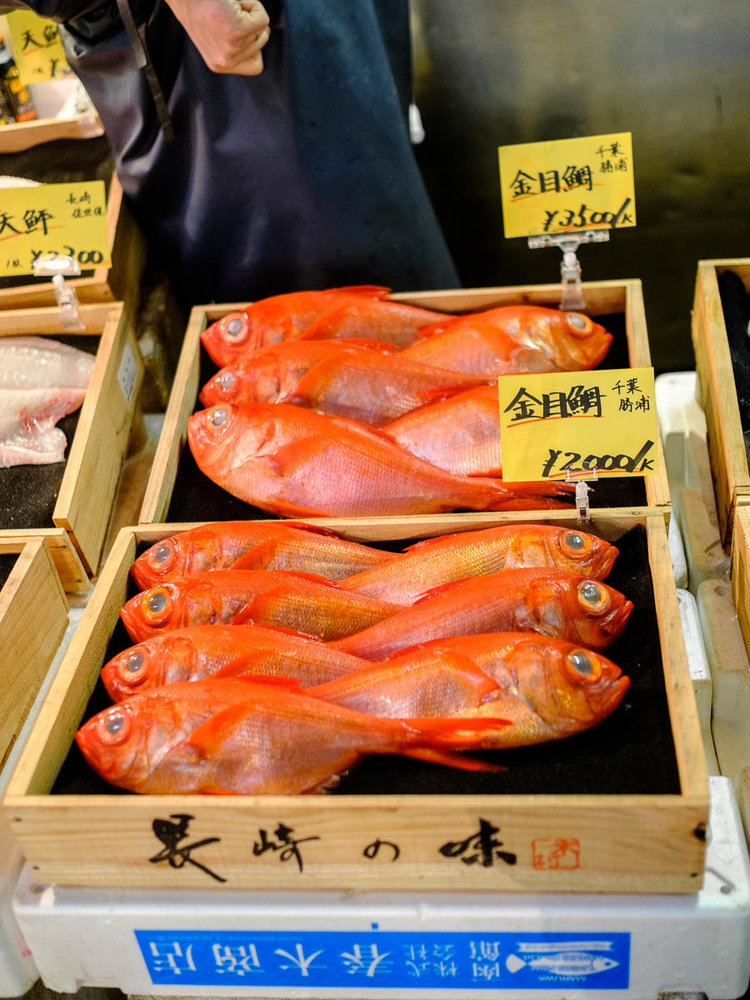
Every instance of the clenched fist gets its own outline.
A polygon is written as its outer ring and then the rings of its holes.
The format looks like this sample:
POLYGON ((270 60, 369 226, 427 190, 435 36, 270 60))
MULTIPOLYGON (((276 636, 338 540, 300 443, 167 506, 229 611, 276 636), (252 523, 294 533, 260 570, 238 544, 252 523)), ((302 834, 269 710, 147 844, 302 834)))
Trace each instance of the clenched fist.
POLYGON ((216 73, 247 75, 259 75, 263 69, 262 50, 270 36, 269 20, 266 10, 258 0, 166 0, 171 9, 184 28, 209 68, 216 73))

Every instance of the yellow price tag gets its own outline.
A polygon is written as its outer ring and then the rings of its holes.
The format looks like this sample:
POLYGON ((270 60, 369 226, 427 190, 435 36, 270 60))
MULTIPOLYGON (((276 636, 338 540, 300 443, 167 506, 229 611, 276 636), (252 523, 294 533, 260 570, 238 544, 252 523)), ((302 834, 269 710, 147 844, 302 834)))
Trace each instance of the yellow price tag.
POLYGON ((34 274, 34 260, 47 253, 68 257, 83 270, 111 264, 107 225, 104 181, 97 180, 85 182, 46 184, 30 187, 0 188, 0 276, 34 274))
POLYGON ((633 160, 631 132, 572 139, 499 147, 501 194, 505 237, 514 237, 564 233, 588 230, 622 228, 636 225, 633 160))
POLYGON ((503 480, 509 482, 551 480, 565 480, 568 473, 576 478, 595 469, 597 476, 647 476, 657 472, 658 425, 655 408, 653 367, 503 376, 498 381, 503 480))
POLYGON ((6 17, 11 38, 13 53, 22 81, 26 84, 34 84, 69 77, 72 72, 66 58, 57 25, 54 21, 41 17, 31 11, 20 10, 9 13, 6 17))

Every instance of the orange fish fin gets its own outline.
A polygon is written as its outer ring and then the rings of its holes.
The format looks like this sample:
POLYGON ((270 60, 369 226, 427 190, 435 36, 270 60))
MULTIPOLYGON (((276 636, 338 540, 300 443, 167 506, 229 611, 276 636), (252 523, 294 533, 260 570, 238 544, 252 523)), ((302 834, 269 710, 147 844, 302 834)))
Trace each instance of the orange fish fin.
POLYGON ((449 669, 460 674, 473 690, 485 701, 500 691, 501 687, 496 680, 469 657, 457 651, 451 650, 440 651, 439 656, 438 666, 445 666, 449 669))
POLYGON ((459 749, 480 749, 483 743, 491 738, 497 729, 513 724, 512 720, 500 717, 427 717, 425 718, 411 718, 404 720, 409 726, 417 731, 418 737, 426 737, 432 746, 449 746, 459 749))
POLYGON ((467 390, 467 382, 450 385, 444 385, 429 389, 419 391, 416 395, 422 401, 423 405, 430 405, 445 400, 467 390))
POLYGON ((325 289, 329 292, 336 292, 375 298, 384 298, 388 296, 391 290, 389 287, 376 285, 352 285, 325 289))
POLYGON ((209 759, 221 752, 221 746, 224 741, 248 714, 248 705, 241 703, 220 710, 201 725, 197 727, 185 741, 185 745, 190 747, 198 754, 204 758, 209 759))
POLYGON ((438 543, 444 542, 446 540, 460 537, 463 532, 453 532, 453 533, 441 535, 434 537, 421 540, 403 549, 404 553, 416 550, 423 550, 438 543))
POLYGON ((437 750, 433 748, 423 747, 425 748, 413 748, 401 751, 403 755, 428 762, 454 767, 458 769, 470 771, 499 772, 507 770, 504 766, 460 754, 437 750))
POLYGON ((461 320, 463 316, 448 316, 445 320, 440 320, 434 323, 428 324, 417 329, 416 335, 419 340, 441 333, 461 320))

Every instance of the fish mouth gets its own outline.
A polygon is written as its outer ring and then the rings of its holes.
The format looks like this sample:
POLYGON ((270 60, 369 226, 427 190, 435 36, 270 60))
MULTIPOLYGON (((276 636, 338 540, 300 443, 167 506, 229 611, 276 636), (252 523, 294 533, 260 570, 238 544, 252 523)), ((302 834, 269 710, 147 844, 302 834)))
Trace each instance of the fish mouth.
POLYGON ((605 551, 601 557, 599 567, 599 572, 602 579, 608 576, 612 569, 619 554, 619 550, 614 546, 610 546, 610 548, 605 551))
POLYGON ((619 635, 624 628, 633 610, 634 606, 630 600, 625 600, 621 606, 614 609, 603 619, 599 623, 601 630, 604 635, 613 639, 619 635))
POLYGON ((607 690, 597 702, 597 708, 604 716, 608 715, 616 709, 630 685, 630 678, 622 673, 618 678, 613 681, 607 690))

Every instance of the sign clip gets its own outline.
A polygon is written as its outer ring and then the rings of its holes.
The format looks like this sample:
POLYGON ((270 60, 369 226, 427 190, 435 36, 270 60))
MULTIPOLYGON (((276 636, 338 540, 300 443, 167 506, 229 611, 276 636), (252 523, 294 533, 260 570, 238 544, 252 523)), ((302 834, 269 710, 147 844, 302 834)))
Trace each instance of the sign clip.
MULTIPOLYGON (((594 489, 589 485, 587 480, 571 474, 571 469, 566 469, 566 483, 575 482, 575 504, 578 515, 579 521, 588 522, 591 520, 589 494, 594 489)), ((591 478, 594 482, 598 480, 598 470, 595 465, 591 470, 576 470, 574 471, 583 474, 592 473, 591 478)))
POLYGON ((528 247, 534 249, 551 246, 558 246, 564 255, 561 264, 561 283, 562 295, 560 305, 561 310, 577 310, 585 307, 581 283, 581 268, 576 253, 581 244, 593 242, 605 242, 609 240, 609 230, 591 230, 575 233, 550 235, 546 234, 528 237, 528 247))
POLYGON ((72 330, 82 330, 86 328, 79 315, 79 304, 75 289, 65 283, 64 275, 73 276, 80 275, 81 271, 79 263, 70 256, 52 253, 42 254, 33 261, 34 275, 40 277, 51 276, 56 300, 60 310, 62 328, 72 330))

